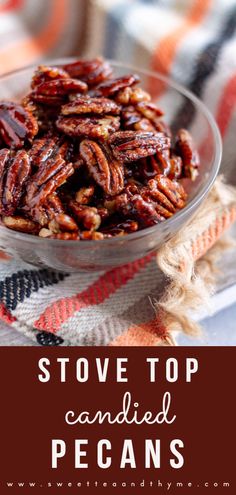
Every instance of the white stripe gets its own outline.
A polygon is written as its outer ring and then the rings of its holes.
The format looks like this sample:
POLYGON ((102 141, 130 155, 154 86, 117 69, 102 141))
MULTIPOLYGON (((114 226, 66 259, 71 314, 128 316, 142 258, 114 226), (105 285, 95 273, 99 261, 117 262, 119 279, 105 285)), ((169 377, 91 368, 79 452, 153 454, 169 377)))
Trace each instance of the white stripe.
MULTIPOLYGON (((88 27, 88 37, 87 35, 88 41, 87 46, 85 49, 86 53, 85 55, 89 57, 97 56, 99 54, 104 54, 104 45, 106 29, 107 13, 104 9, 99 3, 93 0, 89 2, 88 17, 89 22, 88 27)), ((110 9, 117 0, 113 0, 110 4, 110 9)))
POLYGON ((150 293, 157 284, 157 277, 158 271, 155 259, 153 259, 130 280, 102 303, 92 307, 83 308, 66 321, 62 326, 58 335, 74 340, 77 336, 83 340, 85 336, 93 327, 103 323, 106 318, 111 316, 114 317, 122 313, 123 313, 143 296, 150 293))
POLYGON ((202 51, 210 42, 214 42, 221 31, 225 21, 230 11, 235 4, 235 0, 228 0, 222 4, 222 0, 215 0, 212 5, 209 11, 201 23, 193 28, 178 45, 178 50, 171 69, 171 75, 185 85, 188 85, 193 75, 198 56, 202 51))
POLYGON ((98 279, 104 272, 96 273, 83 273, 71 275, 62 281, 50 286, 39 289, 37 292, 32 292, 30 298, 26 298, 23 302, 18 303, 16 309, 12 311, 13 316, 23 322, 27 322, 28 325, 32 325, 49 306, 60 299, 73 296, 86 289, 98 279))
POLYGON ((177 11, 162 8, 161 6, 156 5, 154 9, 152 6, 141 4, 134 9, 128 14, 125 25, 126 30, 140 43, 148 50, 152 52, 160 40, 162 38, 171 33, 180 27, 182 23, 182 18, 177 11))
MULTIPOLYGON (((217 112, 219 103, 223 93, 224 88, 227 82, 231 77, 236 70, 236 59, 235 55, 236 49, 236 37, 227 42, 223 47, 220 55, 218 61, 216 68, 213 74, 207 79, 202 95, 202 100, 206 105, 215 117, 217 112)), ((204 139, 204 135, 200 135, 200 131, 203 134, 205 130, 203 125, 200 123, 201 117, 198 115, 195 119, 191 128, 192 133, 199 136, 200 141, 204 139)), ((224 157, 227 156, 227 149, 224 149, 224 157)))
POLYGON ((116 338, 125 331, 132 326, 133 327, 139 326, 141 323, 149 321, 155 318, 155 312, 151 302, 154 297, 157 299, 160 287, 164 287, 164 275, 160 272, 155 279, 156 284, 154 289, 141 297, 141 299, 138 299, 134 305, 130 307, 123 313, 117 316, 111 315, 104 320, 100 325, 96 325, 82 336, 80 333, 76 333, 75 340, 73 341, 74 345, 94 346, 95 345, 106 345, 116 338))
POLYGON ((25 270, 30 271, 28 270, 33 270, 38 271, 37 267, 34 266, 21 261, 18 259, 13 259, 9 261, 0 261, 0 281, 3 281, 6 277, 10 277, 15 273, 25 270))

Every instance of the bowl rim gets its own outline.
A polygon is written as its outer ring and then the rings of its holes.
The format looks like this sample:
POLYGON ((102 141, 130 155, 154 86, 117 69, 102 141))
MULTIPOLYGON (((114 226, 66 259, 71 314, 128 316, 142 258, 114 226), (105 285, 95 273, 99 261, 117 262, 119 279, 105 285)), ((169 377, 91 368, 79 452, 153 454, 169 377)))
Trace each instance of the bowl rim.
MULTIPOLYGON (((96 240, 82 240, 83 246, 94 246, 124 243, 124 241, 133 240, 143 237, 153 233, 158 233, 158 228, 164 224, 169 227, 176 221, 184 217, 198 206, 211 188, 217 176, 220 167, 222 156, 222 140, 220 132, 216 122, 211 112, 206 106, 194 93, 175 81, 159 72, 141 68, 115 60, 109 59, 105 59, 111 64, 116 67, 123 68, 133 72, 139 72, 149 77, 157 78, 192 101, 196 106, 205 116, 212 131, 215 144, 214 157, 212 163, 212 168, 204 185, 195 197, 181 210, 174 214, 171 218, 165 219, 165 221, 121 237, 114 237, 106 239, 96 240)), ((18 239, 23 241, 27 240, 36 244, 40 242, 45 244, 49 243, 56 246, 62 245, 71 246, 78 245, 79 240, 66 240, 46 238, 41 237, 30 234, 12 230, 1 224, 0 225, 0 232, 3 231, 12 238, 18 239)), ((38 64, 31 64, 15 70, 10 71, 0 75, 0 82, 6 78, 31 69, 36 68, 40 65, 48 64, 55 66, 76 61, 78 57, 62 57, 60 58, 39 60, 38 64)))

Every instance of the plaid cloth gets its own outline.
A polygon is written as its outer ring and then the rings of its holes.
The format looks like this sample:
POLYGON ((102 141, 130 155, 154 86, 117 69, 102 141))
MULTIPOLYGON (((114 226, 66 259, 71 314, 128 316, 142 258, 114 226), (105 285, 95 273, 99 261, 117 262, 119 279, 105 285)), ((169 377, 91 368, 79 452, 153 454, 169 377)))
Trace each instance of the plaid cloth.
MULTIPOLYGON (((91 56, 100 53, 109 58, 113 58, 139 66, 163 72, 187 86, 204 101, 215 116, 224 140, 223 172, 234 182, 236 111, 236 7, 235 0, 112 0, 92 0, 88 1, 64 0, 5 0, 0 3, 0 66, 2 72, 49 57, 84 53, 91 56)), ((154 255, 105 273, 70 275, 37 268, 15 260, 6 260, 3 254, 0 270, 0 318, 44 345, 156 345, 170 342, 168 332, 154 312, 150 299, 159 297, 163 293, 165 282, 163 275, 158 269, 154 255)), ((236 211, 234 206, 228 209, 222 206, 222 210, 212 224, 194 240, 192 248, 196 259, 203 255, 235 219, 236 211)), ((185 124, 192 124, 194 117, 193 112, 187 113, 184 107, 180 109, 185 124)))

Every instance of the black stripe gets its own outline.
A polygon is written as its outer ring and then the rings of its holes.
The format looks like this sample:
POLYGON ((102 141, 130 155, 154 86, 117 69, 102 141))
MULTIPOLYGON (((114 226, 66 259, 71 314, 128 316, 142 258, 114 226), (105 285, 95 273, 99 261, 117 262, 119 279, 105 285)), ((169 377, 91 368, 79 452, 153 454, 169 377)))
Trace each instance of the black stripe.
POLYGON ((15 273, 8 277, 4 280, 0 282, 0 299, 6 306, 10 310, 14 310, 17 306, 18 302, 23 302, 25 298, 29 298, 33 292, 37 292, 41 288, 54 285, 61 281, 65 279, 68 274, 64 273, 56 272, 45 269, 39 270, 25 270, 15 273))
MULTIPOLYGON (((236 7, 229 14, 221 32, 218 38, 213 42, 209 43, 199 56, 197 64, 195 68, 193 78, 188 86, 190 90, 200 97, 204 87, 205 80, 213 73, 223 46, 234 34, 236 27, 236 7)), ((176 116, 173 124, 173 128, 188 127, 191 123, 193 119, 195 111, 194 105, 190 102, 186 100, 176 116)))
POLYGON ((36 338, 38 343, 43 346, 58 346, 62 344, 64 342, 62 338, 58 336, 48 332, 43 331, 38 333, 37 332, 36 338))

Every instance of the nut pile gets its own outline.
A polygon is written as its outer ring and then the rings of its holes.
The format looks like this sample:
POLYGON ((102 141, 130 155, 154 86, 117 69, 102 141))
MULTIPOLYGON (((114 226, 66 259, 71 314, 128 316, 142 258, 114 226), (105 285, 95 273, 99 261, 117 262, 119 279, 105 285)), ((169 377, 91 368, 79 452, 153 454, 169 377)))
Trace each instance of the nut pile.
POLYGON ((8 228, 44 237, 73 240, 97 240, 128 234, 163 221, 185 206, 187 197, 180 180, 187 177, 194 181, 198 173, 199 157, 188 130, 182 129, 173 137, 163 118, 163 112, 150 99, 150 95, 139 86, 139 77, 133 74, 115 78, 109 64, 101 58, 90 60, 81 60, 59 67, 39 66, 31 81, 31 91, 20 103, 0 101, 0 207, 1 221, 8 228))

